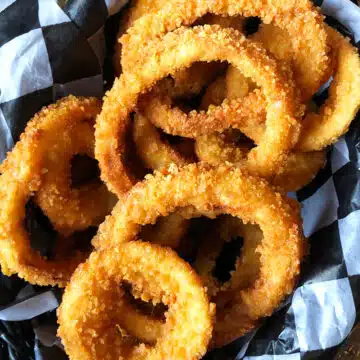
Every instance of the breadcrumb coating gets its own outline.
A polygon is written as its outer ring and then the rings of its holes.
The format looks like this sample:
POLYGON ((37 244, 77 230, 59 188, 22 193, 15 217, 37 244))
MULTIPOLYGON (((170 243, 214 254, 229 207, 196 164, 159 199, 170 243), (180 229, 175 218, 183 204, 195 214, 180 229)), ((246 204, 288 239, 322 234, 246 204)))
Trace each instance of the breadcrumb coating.
POLYGON ((172 250, 152 244, 138 241, 92 253, 86 262, 78 267, 65 291, 61 305, 58 310, 59 334, 62 339, 66 351, 72 360, 115 359, 175 359, 200 359, 205 353, 211 337, 214 307, 209 301, 205 290, 195 271, 172 250), (125 301, 120 286, 125 281, 134 285, 150 294, 161 295, 162 302, 168 306, 163 330, 152 347, 144 343, 132 344, 126 336, 126 329, 122 321, 125 301))
POLYGON ((327 35, 324 28, 322 15, 309 0, 229 0, 206 1, 200 0, 177 0, 176 2, 170 1, 157 12, 140 17, 121 39, 124 50, 122 60, 122 64, 125 71, 130 71, 136 67, 141 67, 146 54, 146 48, 152 48, 152 40, 174 30, 179 27, 193 24, 197 20, 208 13, 227 16, 260 17, 264 24, 272 24, 286 30, 291 38, 294 38, 293 47, 297 53, 303 52, 310 59, 309 68, 316 82, 321 82, 329 65, 327 35))

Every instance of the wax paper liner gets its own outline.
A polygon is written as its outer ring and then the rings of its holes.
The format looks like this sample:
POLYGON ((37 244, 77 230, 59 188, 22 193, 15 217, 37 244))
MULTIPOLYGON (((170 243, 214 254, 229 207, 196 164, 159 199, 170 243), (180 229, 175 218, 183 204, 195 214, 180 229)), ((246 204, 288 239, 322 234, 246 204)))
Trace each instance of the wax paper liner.
MULTIPOLYGON (((265 320, 259 329, 223 348, 207 354, 205 359, 239 359, 266 360, 331 359, 339 346, 347 337, 358 320, 360 299, 360 116, 358 115, 347 134, 328 150, 328 163, 312 183, 294 195, 301 202, 305 236, 309 237, 311 248, 310 255, 303 267, 301 279, 295 291, 270 318, 265 320)), ((114 76, 111 60, 121 9, 126 1, 109 0, 0 0, 0 160, 4 159, 6 153, 18 139, 30 117, 42 107, 68 94, 102 96, 105 89, 110 86, 114 76)), ((0 281, 0 359, 67 359, 56 333, 56 317, 55 310, 61 300, 61 289, 31 286, 15 276, 9 278, 1 274, 0 281)), ((316 2, 326 16, 329 24, 348 36, 359 48, 360 36, 360 10, 355 3, 348 0, 326 0, 316 2)), ((313 99, 320 105, 326 97, 326 87, 313 99)))

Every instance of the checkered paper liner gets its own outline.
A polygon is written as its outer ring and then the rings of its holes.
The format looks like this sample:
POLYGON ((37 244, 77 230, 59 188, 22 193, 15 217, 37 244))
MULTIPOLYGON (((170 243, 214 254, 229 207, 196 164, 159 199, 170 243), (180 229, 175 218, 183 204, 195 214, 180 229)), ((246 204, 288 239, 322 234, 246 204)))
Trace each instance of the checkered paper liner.
MULTIPOLYGON (((220 360, 225 359, 270 360, 330 359, 358 321, 360 304, 360 116, 359 113, 347 134, 329 149, 327 165, 311 183, 293 196, 301 202, 305 236, 309 237, 311 252, 303 266, 301 279, 294 293, 286 299, 274 315, 264 320, 260 328, 223 348, 211 352, 204 358, 220 360)), ((8 0, 0 0, 0 160, 4 159, 7 153, 18 139, 27 122, 41 107, 69 94, 102 96, 104 91, 104 80, 108 75, 109 55, 116 32, 116 24, 126 0, 8 0)), ((59 340, 56 336, 56 320, 55 311, 61 300, 61 289, 32 286, 17 278, 0 275, 0 359, 66 359, 59 340)), ((351 0, 326 0, 315 2, 327 17, 327 22, 351 38, 354 44, 360 49, 360 9, 351 0)), ((324 97, 322 92, 314 99, 319 102, 324 97)))

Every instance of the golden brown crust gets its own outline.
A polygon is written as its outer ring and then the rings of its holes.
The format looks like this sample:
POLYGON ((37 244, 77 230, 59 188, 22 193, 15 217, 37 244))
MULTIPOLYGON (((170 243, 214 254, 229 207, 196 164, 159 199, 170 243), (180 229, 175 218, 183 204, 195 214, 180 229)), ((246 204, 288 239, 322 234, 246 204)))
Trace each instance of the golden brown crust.
POLYGON ((213 307, 209 302, 206 292, 194 270, 172 250, 140 241, 127 243, 122 246, 92 253, 88 260, 75 271, 63 297, 62 303, 58 311, 59 331, 66 351, 72 360, 113 359, 125 358, 130 359, 200 359, 205 353, 212 333, 213 307), (162 302, 168 306, 164 330, 156 340, 156 344, 150 347, 142 343, 137 345, 131 344, 120 329, 126 331, 122 318, 124 301, 120 286, 125 281, 134 285, 141 292, 143 288, 147 293, 161 298, 162 302))
POLYGON ((142 240, 161 245, 170 247, 173 249, 177 249, 179 246, 188 229, 190 224, 188 220, 183 218, 180 214, 172 213, 166 217, 159 219, 156 224, 152 225, 144 229, 143 228, 140 236, 142 240))
POLYGON ((115 53, 113 58, 113 62, 115 70, 116 75, 118 76, 122 73, 121 61, 122 47, 120 41, 119 41, 121 37, 135 21, 145 14, 149 14, 154 13, 160 9, 166 4, 167 0, 131 0, 131 6, 126 9, 122 11, 122 16, 120 20, 119 28, 117 36, 118 41, 116 41, 115 48, 115 53))
MULTIPOLYGON (((165 140, 161 139, 157 130, 142 114, 138 113, 134 116, 133 129, 133 137, 137 152, 146 167, 153 170, 160 170, 173 164, 182 166, 190 162, 184 157, 165 140)), ((185 234, 189 225, 189 221, 175 213, 161 219, 155 224, 148 227, 142 231, 143 240, 158 244, 169 246, 174 249, 178 247, 182 238, 185 234)))
POLYGON ((272 24, 262 24, 259 29, 251 38, 252 40, 260 42, 277 60, 288 62, 292 69, 294 74, 294 80, 296 85, 300 90, 301 100, 305 102, 311 98, 316 92, 329 78, 331 74, 331 66, 328 66, 325 70, 322 77, 317 75, 319 71, 318 66, 314 60, 299 44, 298 36, 294 37, 289 35, 288 31, 272 24))
POLYGON ((156 128, 151 124, 147 118, 139 113, 134 115, 133 130, 133 137, 137 153, 146 167, 152 169, 160 170, 161 168, 166 167, 173 163, 179 166, 185 165, 189 162, 167 142, 161 138, 156 128))
POLYGON ((352 46, 349 41, 334 29, 326 27, 333 54, 335 65, 333 79, 329 89, 329 97, 320 108, 318 113, 311 113, 307 114, 304 120, 304 127, 297 148, 303 151, 308 151, 319 150, 333 143, 342 135, 346 132, 360 107, 360 58, 357 49, 352 46))
POLYGON ((226 97, 226 85, 225 76, 221 75, 220 75, 208 86, 201 100, 200 109, 201 110, 206 110, 210 105, 219 106, 223 102, 226 97))

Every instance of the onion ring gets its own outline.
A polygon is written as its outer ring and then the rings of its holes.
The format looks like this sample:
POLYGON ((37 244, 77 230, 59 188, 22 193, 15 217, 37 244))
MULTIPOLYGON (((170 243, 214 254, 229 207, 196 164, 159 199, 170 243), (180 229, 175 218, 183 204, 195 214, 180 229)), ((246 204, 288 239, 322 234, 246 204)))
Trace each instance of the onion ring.
POLYGON ((200 280, 192 268, 172 251, 152 244, 139 242, 129 242, 121 247, 93 253, 86 262, 76 270, 65 292, 58 314, 59 328, 58 333, 62 339, 67 354, 73 359, 117 359, 121 358, 132 359, 163 359, 167 358, 180 359, 200 359, 205 353, 211 336, 214 307, 209 301, 200 280), (168 306, 164 331, 152 347, 143 343, 134 345, 116 329, 122 329, 123 298, 120 286, 124 281, 129 282, 151 294, 160 295, 163 303, 168 306), (84 297, 84 293, 92 295, 84 297))
POLYGON ((220 166, 214 169, 202 164, 190 164, 181 169, 174 166, 154 176, 148 175, 145 181, 137 184, 130 191, 122 202, 117 204, 111 215, 99 228, 98 234, 93 240, 93 245, 98 249, 111 248, 135 239, 142 226, 156 221, 159 216, 165 216, 180 209, 192 210, 195 215, 215 216, 221 214, 227 214, 241 218, 244 222, 258 223, 264 235, 262 244, 258 249, 260 254, 261 264, 259 277, 251 287, 237 292, 231 308, 218 308, 213 340, 213 346, 221 346, 233 340, 255 326, 259 318, 270 315, 286 294, 291 292, 300 269, 300 262, 305 252, 306 244, 302 235, 299 209, 278 193, 265 181, 237 168, 226 166, 220 166), (276 282, 271 270, 275 266, 277 270, 276 282), (273 231, 276 226, 277 232, 273 231))
MULTIPOLYGON (((194 110, 186 113, 178 107, 172 107, 172 97, 161 89, 156 88, 151 92, 143 96, 142 99, 141 109, 143 113, 149 120, 149 121, 168 134, 190 138, 195 138, 215 131, 220 132, 230 127, 241 129, 245 133, 245 129, 249 128, 248 132, 254 133, 259 142, 263 133, 264 124, 266 123, 267 112, 264 108, 267 103, 263 93, 258 89, 240 101, 238 98, 230 100, 225 98, 220 106, 211 105, 205 110, 198 111, 194 110), (254 131, 255 122, 261 125, 261 135, 258 135, 259 131, 254 131)), ((298 109, 302 109, 299 104, 298 109)), ((296 97, 296 95, 290 97, 296 97)))
MULTIPOLYGON (((345 38, 335 30, 326 25, 326 30, 332 50, 331 55, 331 61, 334 65, 333 70, 333 80, 329 88, 329 97, 317 112, 308 111, 303 120, 303 128, 299 141, 295 147, 296 150, 309 152, 314 151, 321 150, 335 142, 338 138, 346 132, 360 107, 360 59, 356 49, 350 44, 349 40, 345 38)), ((252 139, 257 143, 262 137, 264 133, 264 104, 258 101, 258 117, 249 117, 245 128, 240 123, 238 127, 245 135, 252 139), (251 123, 254 118, 254 124, 251 123)))
MULTIPOLYGON (((203 90, 204 86, 212 82, 218 74, 224 71, 226 67, 224 63, 219 63, 213 62, 209 63, 199 62, 195 62, 190 68, 179 70, 173 76, 173 80, 170 86, 164 87, 165 86, 160 86, 161 91, 170 94, 170 98, 185 98, 198 95, 203 90)), ((241 16, 235 17, 229 17, 219 16, 211 14, 207 14, 196 23, 196 25, 203 25, 207 24, 212 25, 218 25, 222 27, 230 27, 239 31, 242 32, 244 27, 244 20, 241 16)))
POLYGON ((190 28, 182 28, 164 36, 163 40, 158 43, 152 56, 148 57, 141 71, 135 74, 125 73, 115 81, 113 88, 108 92, 104 100, 102 111, 97 119, 95 135, 96 139, 95 154, 100 166, 102 178, 112 192, 120 195, 132 185, 131 177, 121 158, 125 150, 125 133, 129 120, 129 114, 135 109, 139 96, 151 87, 154 83, 178 68, 188 66, 195 61, 227 60, 242 69, 246 73, 255 75, 257 83, 264 84, 263 89, 268 101, 267 128, 260 145, 249 152, 246 162, 247 166, 254 169, 259 173, 265 176, 273 173, 284 160, 284 156, 296 143, 300 128, 297 118, 300 107, 289 83, 280 75, 278 65, 269 58, 263 50, 247 40, 237 32, 231 29, 221 29, 218 25, 190 28), (178 56, 179 52, 187 56, 178 56), (272 136, 276 132, 276 137, 272 136))
MULTIPOLYGON (((281 188, 284 192, 296 191, 307 185, 310 181, 314 179, 319 170, 324 167, 326 159, 326 152, 324 150, 313 152, 293 152, 288 155, 284 163, 269 180, 274 185, 281 188)), ((237 145, 228 140, 228 134, 213 133, 208 135, 203 135, 197 138, 195 148, 199 160, 204 161, 212 165, 216 166, 225 162, 231 163, 235 165, 241 166, 250 148, 245 144, 237 145)))
MULTIPOLYGON (((199 160, 216 166, 225 162, 236 164, 242 164, 247 153, 250 149, 243 145, 237 146, 232 141, 234 131, 232 129, 221 133, 213 133, 208 135, 204 135, 200 136, 196 139, 195 148, 196 153, 199 160)), ((234 139, 236 143, 238 139, 234 139)))
MULTIPOLYGON (((200 92, 205 85, 214 79, 214 75, 222 68, 221 64, 209 63, 194 63, 190 68, 180 70, 173 75, 173 79, 171 92, 173 97, 184 97, 196 95, 200 92)), ((137 0, 134 5, 127 9, 121 21, 117 37, 120 39, 123 34, 130 28, 135 21, 146 14, 154 13, 161 9, 166 3, 165 1, 161 0, 137 0)), ((238 29, 242 28, 242 22, 240 21, 240 17, 224 17, 208 14, 202 22, 206 21, 211 24, 218 24, 222 26, 230 26, 238 29)), ((120 59, 121 59, 122 48, 121 44, 118 40, 115 46, 114 65, 116 74, 119 76, 122 71, 120 59)))
POLYGON ((253 90, 254 90, 256 85, 250 81, 252 80, 245 77, 237 68, 233 66, 229 66, 226 73, 225 78, 226 87, 225 98, 232 100, 238 98, 242 98, 249 94, 253 90))
MULTIPOLYGON (((172 76, 173 80, 171 86, 171 92, 173 97, 185 97, 195 95, 199 93, 205 85, 213 79, 216 72, 219 71, 219 64, 194 63, 190 68, 180 70, 172 76)), ((164 0, 136 0, 134 5, 127 9, 121 20, 117 38, 120 39, 123 34, 130 28, 135 21, 146 14, 154 13, 161 9, 166 3, 164 0)), ((206 17, 206 21, 212 24, 218 23, 223 26, 231 24, 234 27, 239 28, 242 26, 239 18, 233 17, 223 17, 212 15, 206 17)), ((122 70, 120 59, 121 59, 122 48, 121 43, 117 40, 115 47, 114 63, 115 71, 118 76, 121 74, 122 70)))
POLYGON ((322 79, 329 65, 327 41, 327 37, 323 25, 323 17, 309 0, 293 0, 284 2, 268 3, 261 1, 249 1, 225 0, 211 1, 194 0, 189 3, 187 0, 182 0, 175 3, 170 2, 159 11, 154 14, 145 15, 138 19, 121 39, 124 50, 122 62, 125 71, 132 71, 136 67, 141 67, 145 57, 138 54, 147 54, 143 44, 148 44, 148 48, 152 48, 152 40, 183 25, 190 25, 203 16, 208 13, 226 16, 240 15, 247 17, 260 17, 265 24, 270 23, 288 31, 289 36, 297 39, 297 46, 312 60, 313 78, 318 80, 322 79))
POLYGON ((355 117, 360 107, 360 59, 356 48, 351 45, 348 39, 345 38, 335 30, 327 26, 326 27, 333 53, 335 66, 334 73, 334 78, 329 90, 329 96, 325 103, 320 107, 318 114, 314 113, 310 113, 305 116, 304 123, 304 127, 299 142, 296 147, 300 150, 305 151, 319 150, 333 143, 342 135, 347 131, 352 121, 355 117))
MULTIPOLYGON (((100 102, 94 98, 77 98, 69 96, 48 107, 44 108, 33 117, 13 149, 8 155, 1 167, 2 174, 0 178, 0 201, 2 210, 0 220, 0 260, 2 272, 7 275, 15 274, 33 284, 65 286, 75 268, 89 254, 77 252, 72 255, 67 254, 63 257, 56 257, 52 260, 46 260, 35 250, 31 248, 29 236, 23 224, 25 217, 25 206, 30 197, 41 188, 43 179, 46 174, 47 156, 55 146, 53 141, 55 135, 58 143, 65 141, 74 128, 76 124, 88 122, 92 123, 99 110, 100 102)), ((79 217, 78 212, 74 216, 79 217)))
POLYGON ((185 235, 188 229, 189 225, 189 221, 183 218, 180 214, 173 213, 168 216, 160 219, 153 225, 149 225, 142 230, 141 234, 141 238, 152 243, 171 247, 173 250, 179 247, 181 240, 185 235))

